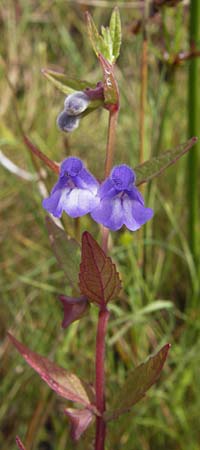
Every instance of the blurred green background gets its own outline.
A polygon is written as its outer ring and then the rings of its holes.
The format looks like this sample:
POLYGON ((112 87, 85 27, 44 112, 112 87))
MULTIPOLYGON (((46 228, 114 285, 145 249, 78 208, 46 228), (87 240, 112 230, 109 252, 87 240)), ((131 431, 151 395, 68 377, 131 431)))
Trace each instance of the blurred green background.
MULTIPOLYGON (((99 179, 103 176, 108 117, 107 110, 98 110, 83 119, 78 129, 70 135, 60 132, 56 126, 56 117, 63 107, 64 96, 42 76, 41 67, 63 69, 68 75, 96 82, 102 79, 101 70, 88 40, 83 14, 88 8, 98 26, 107 25, 113 5, 118 2, 104 1, 89 2, 54 0, 1 0, 0 11, 1 40, 0 45, 0 149, 7 158, 21 168, 35 175, 40 171, 42 179, 29 181, 12 173, 2 166, 1 173, 1 293, 0 314, 1 362, 0 445, 3 450, 16 450, 15 435, 19 434, 29 450, 51 450, 90 449, 87 438, 92 438, 94 430, 90 429, 81 443, 75 445, 70 441, 68 420, 62 412, 65 405, 24 362, 7 340, 6 331, 10 330, 16 337, 34 350, 53 359, 59 364, 92 381, 95 341, 96 309, 92 307, 90 316, 72 325, 65 331, 61 330, 62 311, 56 295, 71 292, 63 274, 59 268, 51 250, 45 224, 45 213, 41 206, 41 199, 45 189, 50 190, 56 177, 33 158, 23 143, 16 117, 16 108, 25 133, 50 158, 60 161, 69 155, 80 156, 99 179)), ((154 218, 143 231, 131 233, 124 229, 112 234, 110 251, 119 268, 124 288, 118 301, 110 305, 111 313, 107 344, 107 378, 108 400, 124 381, 128 370, 137 365, 151 353, 168 341, 172 344, 170 355, 158 383, 148 393, 145 399, 135 406, 132 413, 111 424, 108 433, 107 450, 198 450, 200 439, 200 391, 199 246, 191 250, 188 235, 188 220, 191 199, 188 200, 188 189, 193 175, 188 173, 188 159, 186 155, 177 164, 143 189, 147 204, 155 210, 154 218)), ((183 1, 172 7, 163 7, 147 21, 147 91, 144 116, 144 160, 169 148, 173 148, 187 140, 188 136, 188 75, 191 59, 180 62, 180 53, 189 52, 189 2, 183 1)), ((116 72, 120 90, 121 104, 117 134, 115 163, 124 162, 133 166, 138 164, 139 158, 141 119, 141 69, 144 46, 141 22, 143 13, 137 2, 120 1, 123 36, 121 55, 117 63, 116 72)), ((87 229, 96 237, 100 237, 98 226, 85 216, 80 223, 81 231, 87 229)), ((65 217, 65 225, 71 236, 76 233, 73 220, 65 217)), ((199 186, 196 182, 195 189, 199 193, 199 186)))

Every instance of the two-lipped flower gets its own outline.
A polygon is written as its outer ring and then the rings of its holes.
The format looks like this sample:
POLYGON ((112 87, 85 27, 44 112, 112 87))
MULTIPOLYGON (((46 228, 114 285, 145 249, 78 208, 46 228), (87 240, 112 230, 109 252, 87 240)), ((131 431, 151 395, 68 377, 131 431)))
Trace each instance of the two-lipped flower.
POLYGON ((153 216, 153 209, 144 207, 144 200, 141 194, 135 185, 136 177, 134 172, 129 166, 122 164, 113 168, 108 178, 101 184, 95 178, 85 167, 81 159, 74 157, 69 157, 63 161, 60 167, 59 179, 53 188, 49 197, 43 200, 43 207, 50 213, 59 219, 62 215, 63 211, 73 218, 77 218, 89 213, 96 222, 114 231, 118 230, 124 225, 131 231, 137 230, 153 216))

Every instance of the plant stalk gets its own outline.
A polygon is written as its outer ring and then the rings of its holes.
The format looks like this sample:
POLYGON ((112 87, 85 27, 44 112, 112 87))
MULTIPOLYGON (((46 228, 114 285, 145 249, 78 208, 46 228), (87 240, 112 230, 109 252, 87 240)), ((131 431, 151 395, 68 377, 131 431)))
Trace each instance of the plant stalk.
POLYGON ((145 135, 145 114, 146 110, 147 92, 147 87, 148 65, 148 58, 147 54, 148 44, 146 33, 144 28, 143 39, 142 47, 141 68, 141 82, 140 103, 140 108, 139 129, 140 142, 139 151, 139 164, 142 164, 144 161, 144 157, 145 135))
POLYGON ((105 171, 105 178, 108 177, 112 168, 113 162, 114 149, 115 145, 116 134, 116 130, 118 115, 118 108, 117 110, 111 111, 109 113, 109 121, 108 130, 107 147, 106 152, 105 171))
MULTIPOLYGON (((109 317, 109 312, 104 306, 104 309, 101 309, 99 313, 98 322, 97 334, 96 341, 96 398, 96 406, 99 412, 103 414, 105 410, 105 373, 104 369, 105 355, 105 340, 107 324, 109 317)), ((95 450, 104 450, 105 443, 106 429, 106 424, 104 421, 102 416, 96 417, 96 431, 95 446, 95 450)))
MULTIPOLYGON (((107 145, 106 152, 105 169, 105 173, 104 178, 108 177, 111 171, 113 164, 113 160, 115 144, 116 136, 116 131, 117 123, 119 108, 115 109, 117 110, 113 110, 109 111, 109 119, 108 130, 107 145)), ((109 234, 109 230, 105 227, 103 227, 102 236, 102 248, 105 254, 107 253, 108 243, 109 234)))
MULTIPOLYGON (((189 152, 188 159, 188 208, 189 214, 188 223, 189 243, 192 254, 195 260, 197 260, 198 251, 197 247, 198 241, 198 203, 199 205, 198 196, 198 160, 199 144, 197 144, 193 150, 189 152)), ((199 99, 200 95, 199 80, 198 81, 199 58, 192 58, 189 64, 188 94, 188 128, 189 136, 194 136, 199 134, 200 123, 199 116, 199 109, 200 103, 199 99)), ((195 49, 198 44, 200 34, 199 30, 200 16, 200 4, 199 0, 191 0, 190 5, 190 45, 191 49, 195 49)))
MULTIPOLYGON (((148 7, 148 1, 146 5, 145 3, 145 8, 143 18, 143 39, 142 43, 141 64, 141 70, 140 74, 141 78, 140 103, 139 122, 139 164, 143 164, 145 157, 145 124, 146 116, 147 94, 148 70, 148 44, 146 28, 146 20, 149 14, 148 7)), ((147 257, 146 253, 145 248, 142 241, 145 237, 146 231, 146 227, 138 231, 139 239, 141 239, 141 244, 139 245, 138 256, 140 265, 143 267, 143 275, 145 279, 146 261, 146 257, 147 257)), ((141 192, 144 193, 144 186, 142 186, 141 192)))
MULTIPOLYGON (((106 407, 105 400, 105 373, 104 369, 105 357, 105 340, 107 324, 110 314, 105 305, 103 305, 99 313, 96 343, 96 406, 99 412, 103 415, 106 407)), ((112 169, 114 152, 116 135, 116 131, 119 108, 118 106, 116 109, 109 111, 109 117, 108 132, 106 153, 105 168, 105 178, 108 177, 112 169)), ((104 450, 105 446, 106 428, 106 424, 102 416, 97 416, 96 421, 96 427, 95 450, 104 450)), ((107 253, 109 231, 110 230, 103 226, 102 235, 102 248, 105 253, 107 253)))

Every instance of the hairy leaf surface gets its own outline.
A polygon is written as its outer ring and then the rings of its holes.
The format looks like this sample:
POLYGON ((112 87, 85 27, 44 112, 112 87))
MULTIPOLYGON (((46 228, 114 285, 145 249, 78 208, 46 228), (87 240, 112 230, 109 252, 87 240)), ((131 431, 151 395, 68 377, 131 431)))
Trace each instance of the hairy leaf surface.
POLYGON ((101 304, 105 304, 112 299, 116 297, 120 290, 121 284, 117 270, 110 257, 107 257, 101 248, 92 236, 88 232, 84 232, 82 236, 82 256, 79 276, 81 293, 96 303, 101 304))
POLYGON ((106 51, 108 61, 111 61, 112 63, 113 57, 113 44, 111 35, 110 31, 111 30, 107 27, 102 26, 101 28, 101 32, 105 43, 106 44, 107 52, 106 51))
POLYGON ((45 77, 60 91, 66 95, 68 95, 77 91, 83 90, 87 88, 87 87, 91 88, 95 88, 95 84, 84 80, 74 79, 67 76, 66 74, 49 69, 42 69, 42 72, 45 77))
POLYGON ((121 43, 121 24, 119 11, 117 7, 113 10, 110 21, 109 27, 101 26, 101 30, 102 36, 98 31, 96 26, 89 12, 86 12, 86 20, 88 33, 93 49, 97 56, 101 53, 105 59, 110 63, 113 64, 116 60, 119 55, 121 43))
POLYGON ((116 7, 115 7, 112 13, 109 26, 110 33, 112 40, 112 62, 115 62, 118 57, 120 53, 121 41, 122 40, 121 23, 119 9, 116 7))
POLYGON ((92 45, 93 49, 97 56, 98 56, 99 53, 101 53, 107 58, 109 58, 109 50, 107 44, 107 43, 99 33, 93 20, 89 12, 87 10, 86 15, 86 20, 88 35, 92 45))
POLYGON ((174 149, 166 151, 167 152, 162 153, 157 157, 153 158, 134 168, 136 175, 136 184, 137 186, 150 180, 158 176, 167 168, 172 165, 182 156, 191 149, 192 146, 197 142, 198 138, 197 137, 193 137, 185 143, 180 145, 174 149))
POLYGON ((94 395, 92 390, 90 386, 86 383, 82 381, 74 374, 58 366, 45 357, 42 356, 32 351, 27 347, 18 341, 15 337, 8 333, 8 335, 12 343, 30 366, 33 368, 48 385, 53 390, 60 396, 68 400, 79 403, 87 407, 92 411, 95 407, 90 403, 94 401, 94 395))
POLYGON ((113 403, 112 410, 105 413, 105 420, 111 420, 116 418, 122 414, 127 412, 138 402, 142 399, 149 388, 157 381, 159 377, 164 364, 167 357, 170 346, 169 344, 166 344, 158 353, 152 356, 145 362, 140 365, 135 369, 129 373, 128 377, 124 385, 116 396, 113 403))

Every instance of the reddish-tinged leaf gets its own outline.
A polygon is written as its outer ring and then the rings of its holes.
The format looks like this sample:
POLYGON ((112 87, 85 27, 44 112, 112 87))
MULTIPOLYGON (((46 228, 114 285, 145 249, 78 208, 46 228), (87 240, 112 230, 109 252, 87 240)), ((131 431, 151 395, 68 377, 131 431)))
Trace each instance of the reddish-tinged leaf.
POLYGON ((185 143, 180 145, 174 149, 162 153, 157 157, 155 157, 134 168, 136 175, 136 186, 149 181, 154 178, 158 176, 166 169, 172 165, 181 157, 190 150, 193 145, 197 142, 198 138, 197 137, 193 137, 185 143))
POLYGON ((80 247, 78 243, 73 239, 67 236, 66 232, 56 225, 48 215, 46 218, 46 224, 49 237, 53 251, 61 268, 62 268, 70 284, 73 288, 75 292, 79 293, 77 288, 78 282, 78 278, 80 259, 80 247))
POLYGON ((40 376, 49 386, 53 390, 59 395, 64 398, 71 401, 77 402, 81 404, 91 410, 95 410, 95 406, 90 403, 94 401, 94 394, 92 388, 86 383, 80 380, 75 374, 71 373, 64 369, 58 366, 46 358, 32 351, 17 340, 9 332, 8 334, 9 338, 13 344, 26 361, 40 376))
POLYGON ((108 109, 112 109, 117 110, 119 107, 119 94, 117 82, 114 75, 114 66, 107 61, 101 53, 98 56, 100 62, 103 70, 104 80, 104 93, 105 105, 108 109))
POLYGON ((78 441, 83 433, 87 429, 91 422, 94 416, 93 415, 91 411, 87 409, 84 409, 80 410, 71 408, 67 408, 64 412, 69 417, 71 424, 71 436, 73 440, 78 441))
POLYGON ((121 286, 121 284, 117 270, 110 257, 107 257, 101 248, 92 236, 88 232, 84 232, 82 236, 82 258, 80 268, 79 279, 80 283, 79 284, 81 293, 96 303, 104 306, 110 300, 117 296, 121 286))
POLYGON ((114 419, 123 414, 129 411, 138 401, 142 399, 147 391, 158 379, 160 375, 162 369, 167 357, 170 346, 169 344, 166 344, 158 353, 152 356, 145 362, 140 365, 134 370, 130 372, 126 381, 124 385, 115 398, 112 407, 112 411, 107 411, 104 416, 105 420, 109 421, 114 419))
POLYGON ((60 295, 59 298, 63 305, 64 311, 64 318, 62 324, 62 328, 66 328, 73 322, 82 318, 87 312, 90 306, 90 304, 87 299, 87 298, 83 296, 78 298, 74 297, 64 296, 66 295, 60 295))
POLYGON ((57 174, 59 174, 59 164, 58 164, 51 160, 34 145, 27 136, 24 135, 23 139, 25 144, 33 154, 37 156, 42 162, 54 172, 57 174))
POLYGON ((19 437, 17 435, 16 437, 16 443, 19 450, 26 450, 25 446, 23 445, 19 437))

